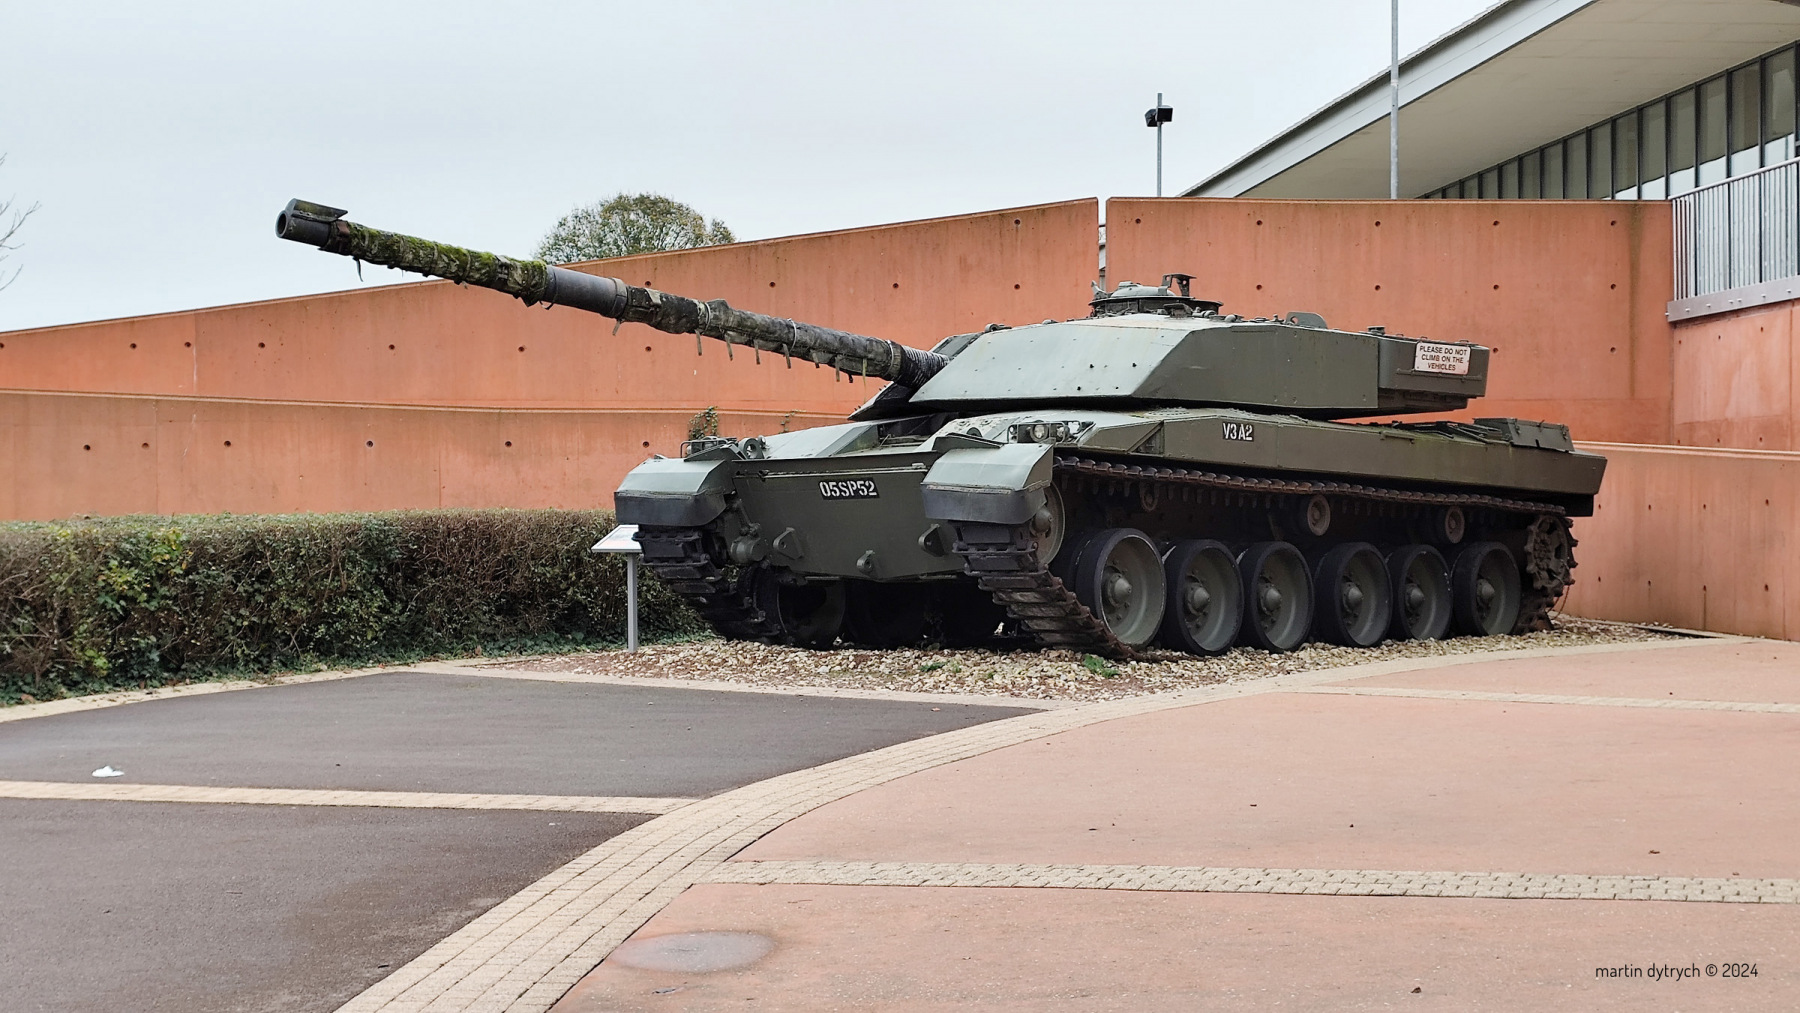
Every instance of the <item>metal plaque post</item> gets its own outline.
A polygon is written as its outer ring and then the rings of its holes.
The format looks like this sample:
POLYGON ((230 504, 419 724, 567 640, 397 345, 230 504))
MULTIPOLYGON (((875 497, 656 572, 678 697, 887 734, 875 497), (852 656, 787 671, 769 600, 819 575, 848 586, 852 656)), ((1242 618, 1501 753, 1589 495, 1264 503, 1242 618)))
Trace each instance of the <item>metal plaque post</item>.
POLYGON ((638 567, 642 549, 636 538, 638 525, 620 525, 592 546, 590 552, 618 554, 625 556, 626 572, 627 619, 627 651, 636 651, 639 644, 638 567))

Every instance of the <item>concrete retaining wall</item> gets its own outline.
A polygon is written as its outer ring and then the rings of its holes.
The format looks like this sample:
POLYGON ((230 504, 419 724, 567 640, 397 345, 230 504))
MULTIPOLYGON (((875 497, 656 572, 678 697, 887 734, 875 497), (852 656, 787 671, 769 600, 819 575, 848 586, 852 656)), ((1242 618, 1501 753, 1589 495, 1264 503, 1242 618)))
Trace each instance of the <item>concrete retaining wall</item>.
MULTIPOLYGON (((568 308, 530 309, 502 294, 435 281, 119 320, 0 334, 0 388, 371 404, 662 409, 685 406, 843 413, 864 397, 826 371, 739 352, 729 360, 723 345, 711 340, 697 357, 695 339, 625 324, 568 308)), ((735 306, 928 347, 947 335, 979 329, 993 321, 1013 322, 1084 314, 1095 266, 1096 201, 1087 200, 911 223, 595 262, 580 269, 699 298, 725 298, 735 306)), ((327 256, 294 246, 294 257, 327 256)))
POLYGON ((1674 325, 1671 441, 1677 445, 1768 450, 1800 450, 1800 356, 1795 356, 1794 334, 1795 301, 1686 321, 1674 325))
POLYGON ((1800 453, 1584 443, 1584 448, 1609 457, 1609 467, 1594 517, 1576 522, 1578 579, 1566 602, 1576 614, 1612 619, 1661 622, 1683 627, 1800 640, 1800 453))
POLYGON ((1672 279, 1670 206, 1662 202, 1568 201, 1279 201, 1200 199, 1114 199, 1107 202, 1108 281, 1154 281, 1170 271, 1195 274, 1197 291, 1226 303, 1225 311, 1260 317, 1299 310, 1321 313, 1335 327, 1357 329, 1379 324, 1405 334, 1478 341, 1495 349, 1488 395, 1469 414, 1555 420, 1570 425, 1578 439, 1669 444, 1671 328, 1664 316, 1672 279))
MULTIPOLYGON (((0 474, 0 519, 49 519, 80 513, 337 510, 440 506, 607 506, 624 471, 654 452, 676 454, 691 415, 709 405, 721 408, 727 432, 743 435, 838 421, 879 385, 844 381, 830 371, 726 346, 661 332, 568 309, 529 309, 505 296, 437 281, 0 334, 0 474)), ((1095 267, 1096 201, 1083 200, 934 220, 597 262, 582 268, 665 289, 923 346, 988 324, 1082 315, 1095 267)))
MULTIPOLYGON (((0 392, 0 455, 13 481, 0 481, 0 517, 46 519, 75 515, 312 512, 450 507, 611 508, 613 491, 626 471, 654 453, 677 455, 692 413, 686 410, 407 407, 124 395, 0 392)), ((835 415, 723 411, 721 431, 745 436, 836 421, 835 415)))

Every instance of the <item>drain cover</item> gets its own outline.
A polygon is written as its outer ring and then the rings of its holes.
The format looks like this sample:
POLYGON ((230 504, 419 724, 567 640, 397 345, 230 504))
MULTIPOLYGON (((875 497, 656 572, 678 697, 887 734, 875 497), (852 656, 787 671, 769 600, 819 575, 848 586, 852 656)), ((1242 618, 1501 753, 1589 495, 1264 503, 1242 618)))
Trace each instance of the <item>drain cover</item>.
POLYGON ((753 963, 768 954, 774 947, 774 940, 756 933, 735 931, 712 931, 674 934, 629 940, 613 951, 605 961, 647 970, 689 972, 709 972, 733 969, 753 963))

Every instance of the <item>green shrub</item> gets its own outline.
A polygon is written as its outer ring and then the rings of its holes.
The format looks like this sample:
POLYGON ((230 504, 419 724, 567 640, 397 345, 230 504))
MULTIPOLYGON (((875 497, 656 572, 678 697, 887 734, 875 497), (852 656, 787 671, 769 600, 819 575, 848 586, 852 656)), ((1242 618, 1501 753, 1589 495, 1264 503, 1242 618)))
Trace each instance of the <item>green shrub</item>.
MULTIPOLYGON (((325 515, 132 517, 0 525, 0 702, 48 698, 221 675, 398 661, 436 655, 561 649, 617 642, 625 635, 624 563, 615 556, 593 556, 587 549, 613 525, 609 511, 447 510, 325 515)), ((648 638, 699 634, 705 625, 673 595, 646 573, 640 588, 640 626, 648 638)))

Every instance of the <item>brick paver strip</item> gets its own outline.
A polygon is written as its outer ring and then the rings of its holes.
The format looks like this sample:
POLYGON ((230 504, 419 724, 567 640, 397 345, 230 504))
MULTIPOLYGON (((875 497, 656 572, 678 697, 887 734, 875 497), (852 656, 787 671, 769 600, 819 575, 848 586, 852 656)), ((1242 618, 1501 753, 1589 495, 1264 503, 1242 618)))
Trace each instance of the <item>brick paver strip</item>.
POLYGON ((93 782, 0 781, 0 798, 90 801, 117 801, 275 805, 498 810, 605 813, 666 814, 694 801, 688 798, 657 797, 567 796, 303 789, 285 789, 93 782))
MULTIPOLYGON (((1118 700, 1016 716, 908 742, 769 779, 693 803, 610 839, 494 907, 341 1007, 339 1013, 418 1013, 444 1011, 541 1013, 655 913, 694 883, 704 881, 726 860, 771 830, 821 805, 910 774, 1019 743, 1110 720, 1201 703, 1306 688, 1322 683, 1493 660, 1497 651, 1428 658, 1410 658, 1118 700)), ((1503 652, 1508 659, 1672 649, 1721 641, 1696 639, 1503 652)))
POLYGON ((141 690, 126 690, 48 701, 0 707, 0 723, 108 708, 120 705, 164 699, 207 695, 268 687, 334 681, 403 670, 387 667, 295 674, 254 680, 238 679, 199 682, 141 690))
POLYGON ((1250 893, 1533 899, 1653 900, 1678 902, 1800 904, 1800 880, 1483 872, 1234 868, 1155 866, 772 860, 722 863, 704 880, 709 883, 910 887, 1085 889, 1167 892, 1250 893))
POLYGON ((1367 687, 1313 686, 1296 691, 1319 694, 1421 698, 1426 699, 1482 701, 1593 706, 1800 714, 1800 704, 1792 703, 1706 700, 1673 698, 1635 698, 1517 693, 1397 687, 1367 687))

